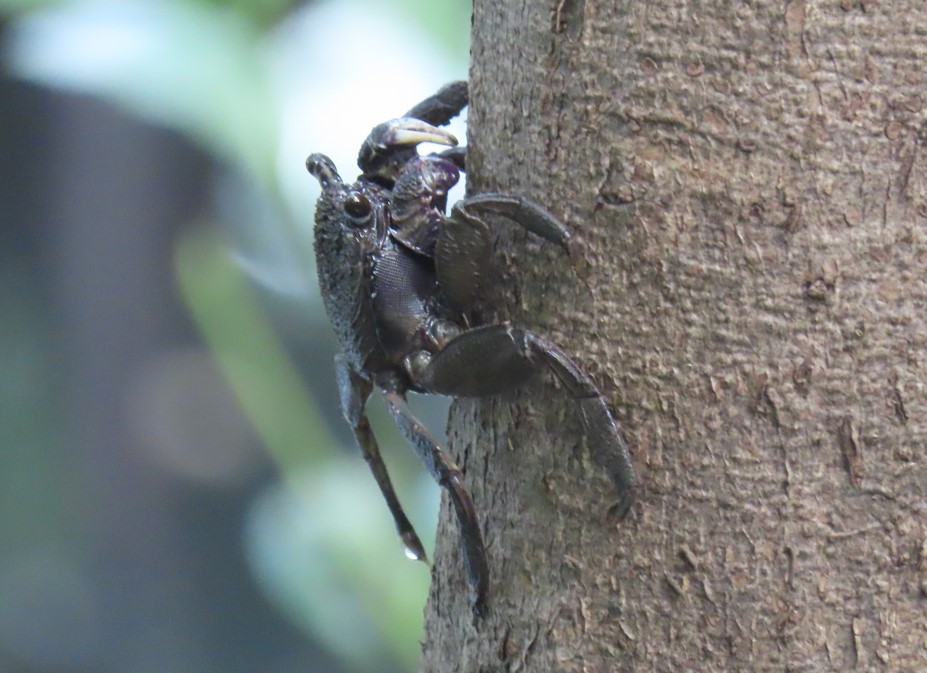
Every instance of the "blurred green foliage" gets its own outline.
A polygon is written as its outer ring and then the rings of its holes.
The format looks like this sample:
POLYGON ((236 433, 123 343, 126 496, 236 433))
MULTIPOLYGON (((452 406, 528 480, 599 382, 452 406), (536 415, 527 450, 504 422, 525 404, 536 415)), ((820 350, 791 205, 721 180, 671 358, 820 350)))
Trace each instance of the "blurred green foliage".
POLYGON ((239 268, 230 257, 226 246, 209 232, 216 229, 202 224, 183 237, 177 246, 176 267, 181 292, 209 347, 239 397, 239 402, 254 424, 284 475, 296 474, 304 470, 313 470, 330 457, 330 449, 335 443, 306 388, 259 307, 239 268), (306 451, 308 437, 312 439, 313 452, 306 451))
MULTIPOLYGON (((404 560, 385 507, 354 446, 344 452, 331 430, 341 419, 325 419, 282 335, 255 292, 261 274, 248 270, 254 249, 241 249, 258 240, 258 267, 294 271, 286 287, 292 291, 296 325, 324 320, 312 278, 306 196, 288 193, 285 181, 301 165, 280 167, 281 152, 298 141, 286 136, 282 119, 293 101, 324 107, 329 85, 321 74, 305 98, 294 97, 286 74, 301 67, 281 37, 313 28, 313 17, 291 24, 294 14, 334 8, 335 2, 296 4, 288 0, 124 0, 119 2, 0 0, 0 10, 10 21, 4 57, 18 76, 38 83, 104 98, 151 122, 184 134, 216 159, 217 172, 232 182, 232 190, 215 189, 215 209, 203 221, 190 223, 187 234, 177 243, 176 268, 180 293, 236 395, 280 469, 286 488, 268 491, 255 505, 247 527, 247 550, 258 582, 282 609, 357 671, 380 671, 385 660, 410 669, 417 658, 428 570, 404 560), (260 231, 235 221, 243 192, 257 214, 260 231)), ((338 7, 357 17, 391 15, 397 26, 414 27, 419 39, 391 41, 391 25, 380 28, 381 44, 368 44, 370 67, 383 69, 379 76, 405 78, 409 73, 382 68, 394 49, 412 49, 411 61, 451 63, 439 76, 449 80, 466 73, 470 2, 339 0, 338 7)), ((436 515, 436 490, 400 459, 399 489, 420 494, 406 503, 427 541, 436 515)), ((39 415, 19 414, 16 410, 35 401, 4 399, 5 421, 37 424, 29 431, 38 436, 54 425, 39 415)), ((44 375, 26 352, 0 390, 9 399, 20 393, 19 378, 44 375)), ((359 17, 343 25, 346 44, 362 22, 359 17)), ((28 321, 28 306, 2 306, 4 317, 23 312, 28 321)), ((23 494, 4 489, 1 501, 19 500, 23 494)), ((319 37, 307 32, 298 38, 309 42, 319 37)), ((390 432, 387 441, 406 451, 390 432)), ((416 101, 407 99, 392 115, 416 101)), ((324 384, 334 390, 334 378, 324 384)))
MULTIPOLYGON (((74 503, 67 504, 46 495, 64 491, 75 466, 55 461, 55 448, 60 442, 60 417, 61 401, 53 394, 54 368, 44 355, 52 346, 40 308, 15 292, 1 292, 0 297, 0 314, 4 323, 0 333, 0 414, 0 445, 6 455, 0 477, 0 539, 10 540, 16 536, 28 545, 49 538, 56 541, 58 553, 68 553, 74 538, 81 533, 75 529, 78 517, 74 516, 74 503), (43 334, 46 338, 36 339, 34 334, 43 334), (51 464, 57 469, 42 469, 51 464)), ((27 272, 15 260, 3 258, 0 262, 0 287, 17 287, 27 283, 27 272)))
MULTIPOLYGON (((279 106, 272 91, 264 45, 267 38, 255 14, 236 11, 247 2, 198 2, 191 0, 127 0, 120 2, 77 1, 34 4, 38 6, 16 16, 8 56, 14 69, 23 76, 53 86, 103 97, 154 123, 172 128, 188 136, 216 157, 234 165, 269 188, 274 182, 279 106)), ((8 10, 24 8, 18 0, 0 0, 0 6, 8 10)))

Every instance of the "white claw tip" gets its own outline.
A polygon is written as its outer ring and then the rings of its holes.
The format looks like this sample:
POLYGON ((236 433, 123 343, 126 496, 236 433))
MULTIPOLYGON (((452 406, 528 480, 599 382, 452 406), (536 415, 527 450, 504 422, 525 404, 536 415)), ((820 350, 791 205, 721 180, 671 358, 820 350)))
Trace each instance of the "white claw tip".
POLYGON ((396 129, 392 139, 393 143, 399 145, 413 145, 428 142, 451 146, 457 145, 457 140, 452 134, 444 132, 434 132, 409 129, 396 129))

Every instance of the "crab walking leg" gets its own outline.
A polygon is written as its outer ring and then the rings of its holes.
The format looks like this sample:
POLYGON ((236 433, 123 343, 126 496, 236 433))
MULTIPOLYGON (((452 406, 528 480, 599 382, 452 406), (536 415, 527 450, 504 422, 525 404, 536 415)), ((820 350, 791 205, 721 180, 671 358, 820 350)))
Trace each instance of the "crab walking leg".
POLYGON ((477 307, 484 294, 483 286, 490 274, 491 248, 492 237, 490 228, 482 219, 462 210, 459 203, 454 208, 455 216, 447 220, 439 233, 435 246, 435 269, 439 284, 448 303, 457 311, 465 313, 477 307))
POLYGON ((463 483, 462 473, 456 464, 441 449, 425 428, 411 413, 402 394, 394 390, 384 389, 384 397, 389 411, 404 437, 410 442, 428 470, 441 487, 447 490, 460 527, 461 545, 470 583, 475 596, 473 609, 476 614, 482 614, 488 589, 489 573, 485 549, 477 515, 472 500, 463 483))
MULTIPOLYGON (((492 229, 481 216, 485 213, 500 214, 518 224, 528 231, 563 248, 576 265, 580 263, 572 230, 539 204, 527 198, 497 193, 483 193, 457 202, 439 232, 435 246, 434 257, 437 277, 447 302, 458 312, 467 313, 478 306, 484 295, 484 285, 490 277, 490 267, 492 255, 492 229)), ((437 156, 453 161, 462 169, 465 161, 465 147, 459 157, 444 153, 437 156)))
POLYGON ((548 341, 529 332, 504 325, 494 325, 466 331, 451 341, 435 356, 417 377, 416 384, 428 391, 458 397, 475 397, 497 394, 526 383, 540 367, 546 366, 557 378, 577 405, 587 443, 594 460, 606 469, 620 495, 617 511, 622 517, 632 505, 636 480, 627 447, 619 428, 608 410, 603 397, 592 381, 564 352, 548 341), (473 365, 474 361, 482 363, 478 370, 473 365))
POLYGON ((446 159, 454 163, 460 171, 465 172, 466 170, 466 162, 467 148, 464 146, 459 146, 457 147, 453 147, 443 151, 438 152, 436 156, 446 159))
POLYGON ((572 230, 539 204, 525 197, 496 193, 483 193, 465 199, 457 203, 452 210, 452 217, 460 217, 466 220, 474 219, 473 211, 491 212, 505 216, 529 231, 563 248, 569 253, 572 236, 572 230))
POLYGON ((631 507, 634 498, 635 474, 630 460, 628 447, 601 394, 592 381, 564 352, 541 338, 527 332, 521 334, 525 344, 535 356, 540 357, 577 402, 582 423, 593 459, 607 470, 621 498, 616 509, 619 517, 623 517, 631 507))
POLYGON ((442 126, 447 124, 463 110, 468 105, 468 83, 464 81, 455 81, 444 86, 431 96, 419 103, 403 115, 403 117, 415 118, 437 126, 442 126))
POLYGON ((365 406, 372 388, 371 384, 351 369, 343 356, 339 355, 335 358, 337 380, 343 414, 354 433, 357 442, 387 504, 407 554, 410 558, 427 563, 427 556, 423 546, 412 525, 406 516, 396 494, 379 450, 378 444, 365 413, 365 406))

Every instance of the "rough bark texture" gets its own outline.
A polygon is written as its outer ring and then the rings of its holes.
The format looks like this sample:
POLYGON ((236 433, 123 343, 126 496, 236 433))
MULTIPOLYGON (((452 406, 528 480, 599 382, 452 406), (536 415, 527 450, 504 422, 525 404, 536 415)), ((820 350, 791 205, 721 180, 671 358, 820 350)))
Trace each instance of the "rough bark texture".
POLYGON ((474 15, 469 175, 471 191, 498 190, 529 194, 574 226, 585 244, 585 265, 577 274, 562 255, 504 224, 497 253, 502 279, 492 300, 500 316, 555 339, 582 362, 609 397, 627 433, 642 482, 638 502, 623 523, 608 515, 615 497, 603 472, 586 458, 572 407, 549 382, 517 394, 454 405, 450 447, 464 466, 486 532, 493 581, 488 618, 472 621, 453 517, 443 508, 424 650, 423 671, 927 671, 927 100, 927 5, 920 1, 810 0, 737 2, 476 0, 474 15))

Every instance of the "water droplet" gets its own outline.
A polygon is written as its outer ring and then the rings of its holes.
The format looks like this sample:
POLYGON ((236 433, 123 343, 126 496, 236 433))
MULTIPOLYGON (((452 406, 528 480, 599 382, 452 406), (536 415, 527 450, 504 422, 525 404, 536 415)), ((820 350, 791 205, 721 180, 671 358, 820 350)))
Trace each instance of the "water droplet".
POLYGON ((410 529, 402 533, 401 538, 403 542, 404 552, 407 558, 414 561, 424 561, 427 565, 427 556, 421 543, 414 531, 410 529))

